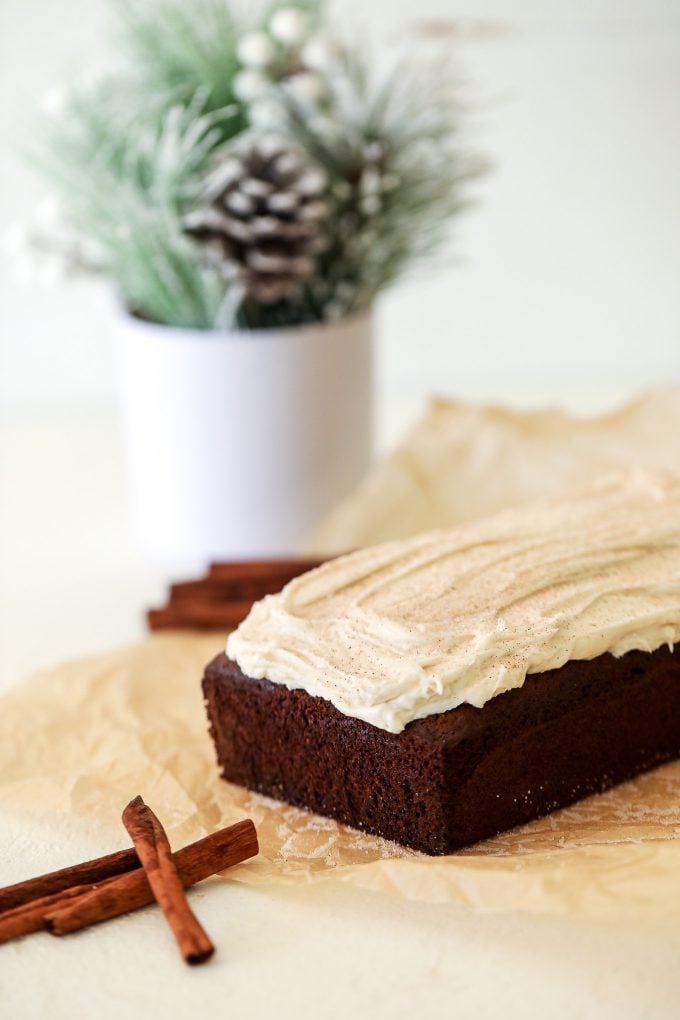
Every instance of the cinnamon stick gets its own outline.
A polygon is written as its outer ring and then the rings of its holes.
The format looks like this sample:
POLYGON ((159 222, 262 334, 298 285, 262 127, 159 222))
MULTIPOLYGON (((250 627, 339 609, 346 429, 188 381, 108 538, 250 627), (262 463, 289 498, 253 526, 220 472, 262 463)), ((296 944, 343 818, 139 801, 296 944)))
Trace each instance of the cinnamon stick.
POLYGON ((193 580, 171 583, 169 591, 168 605, 178 606, 199 601, 218 604, 227 602, 256 601, 271 593, 279 591, 290 579, 286 576, 277 576, 265 580, 254 578, 243 578, 232 580, 223 580, 207 577, 193 580))
POLYGON ((206 961, 214 954, 214 946, 189 905, 172 853, 167 835, 156 815, 145 803, 140 795, 126 806, 122 816, 124 824, 132 840, 153 893, 172 931, 181 953, 187 963, 196 964, 206 961))
POLYGON ((213 629, 226 630, 236 626, 248 615, 253 604, 253 600, 218 603, 202 600, 197 600, 188 604, 171 605, 158 609, 150 609, 147 613, 148 626, 152 630, 170 628, 213 629))
POLYGON ((184 628, 204 630, 229 630, 238 625, 248 614, 254 602, 269 594, 280 591, 289 581, 322 563, 320 558, 301 557, 297 558, 255 560, 213 563, 207 575, 199 579, 171 584, 167 605, 147 611, 147 623, 151 631, 169 628, 184 628))
MULTIPOLYGON (((154 902, 155 898, 145 872, 141 868, 109 880, 87 893, 48 911, 44 918, 45 927, 54 935, 64 935, 133 911, 154 902)), ((210 835, 175 852, 174 860, 182 884, 185 888, 258 854, 257 834, 252 821, 247 819, 210 835)))
POLYGON ((210 565, 208 576, 213 579, 230 580, 243 578, 268 580, 272 578, 286 577, 292 579, 320 565, 325 560, 315 557, 292 557, 287 558, 223 562, 215 562, 210 565))
POLYGON ((93 884, 141 866, 134 848, 114 852, 96 859, 71 866, 0 889, 0 914, 9 910, 75 886, 93 884))
MULTIPOLYGON (((48 912, 64 907, 68 902, 92 891, 96 886, 92 884, 82 884, 63 889, 57 892, 39 897, 8 910, 0 914, 0 944, 18 937, 43 930, 45 926, 45 917, 48 912)), ((113 879, 106 879, 106 883, 113 879)))

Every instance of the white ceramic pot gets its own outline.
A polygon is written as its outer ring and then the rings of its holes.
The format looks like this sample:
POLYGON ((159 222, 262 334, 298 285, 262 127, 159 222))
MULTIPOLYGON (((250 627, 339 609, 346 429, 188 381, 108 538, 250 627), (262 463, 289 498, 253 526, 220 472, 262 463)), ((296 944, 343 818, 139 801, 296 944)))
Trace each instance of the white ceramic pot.
POLYGON ((215 559, 289 555, 323 516, 362 477, 369 463, 372 443, 372 324, 370 314, 335 324, 248 332, 204 332, 153 325, 127 316, 119 319, 117 334, 123 410, 135 522, 141 550, 151 558, 169 564, 204 565, 215 559))

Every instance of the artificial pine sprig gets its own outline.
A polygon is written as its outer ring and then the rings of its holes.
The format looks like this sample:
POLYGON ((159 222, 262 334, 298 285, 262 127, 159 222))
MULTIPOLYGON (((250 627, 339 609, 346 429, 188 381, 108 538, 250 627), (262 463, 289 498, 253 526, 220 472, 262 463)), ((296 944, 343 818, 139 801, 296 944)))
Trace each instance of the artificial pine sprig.
POLYGON ((220 111, 216 123, 221 127, 222 141, 238 135, 245 125, 245 117, 233 89, 233 83, 240 66, 236 50, 240 31, 231 6, 222 0, 193 0, 190 4, 180 0, 112 0, 122 52, 127 55, 129 69, 136 78, 138 91, 154 98, 156 102, 171 105, 178 103, 191 104, 198 91, 203 96, 203 112, 220 111))
POLYGON ((225 299, 225 281, 202 264, 182 225, 183 210, 195 200, 199 183, 222 136, 215 122, 221 112, 201 113, 203 98, 199 90, 188 106, 173 106, 159 114, 151 108, 142 119, 136 107, 124 105, 105 82, 93 94, 74 90, 70 108, 61 122, 44 121, 39 137, 30 154, 35 164, 48 174, 59 192, 71 226, 89 242, 88 248, 95 268, 103 268, 112 275, 123 300, 133 312, 163 323, 207 329, 217 325, 225 299))
POLYGON ((382 61, 321 31, 321 0, 305 0, 293 7, 279 0, 236 5, 235 0, 147 0, 112 0, 121 26, 120 66, 97 86, 72 89, 62 118, 43 121, 31 154, 59 194, 66 222, 86 244, 78 249, 113 277, 123 300, 132 312, 161 323, 194 328, 287 326, 342 317, 363 310, 404 271, 442 247, 453 216, 465 205, 466 184, 481 168, 459 143, 457 89, 440 67, 409 58, 383 71, 382 61), (299 153, 306 173, 324 181, 322 203, 305 195, 306 177, 269 177, 242 159, 240 172, 247 176, 216 192, 207 185, 240 159, 245 147, 264 143, 282 153, 299 153), (302 226, 313 210, 323 208, 312 230, 302 226), (256 202, 243 200, 256 185, 263 194, 256 202))

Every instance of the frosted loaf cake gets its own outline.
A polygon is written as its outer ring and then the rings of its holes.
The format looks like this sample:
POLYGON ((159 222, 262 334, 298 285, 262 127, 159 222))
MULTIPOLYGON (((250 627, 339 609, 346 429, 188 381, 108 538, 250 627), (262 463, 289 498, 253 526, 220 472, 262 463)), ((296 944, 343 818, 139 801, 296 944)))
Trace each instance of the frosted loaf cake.
POLYGON ((638 475, 605 484, 569 500, 531 504, 470 524, 366 549, 323 565, 262 600, 229 639, 226 653, 208 665, 203 683, 212 731, 225 778, 430 853, 444 853, 513 826, 680 755, 680 658, 672 650, 680 634, 680 480, 664 476, 638 475))

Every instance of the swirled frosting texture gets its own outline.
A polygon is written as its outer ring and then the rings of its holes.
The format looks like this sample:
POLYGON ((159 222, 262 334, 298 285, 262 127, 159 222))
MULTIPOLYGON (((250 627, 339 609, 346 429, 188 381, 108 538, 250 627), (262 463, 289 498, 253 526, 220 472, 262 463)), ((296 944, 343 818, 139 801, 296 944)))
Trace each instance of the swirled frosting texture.
POLYGON ((476 522, 366 549, 328 563, 292 581, 281 593, 262 599, 228 640, 227 651, 247 676, 262 678, 327 699, 341 712, 395 733, 414 720, 468 703, 480 707, 499 693, 521 686, 527 675, 554 669, 573 659, 590 659, 609 651, 617 657, 632 649, 651 651, 680 637, 680 478, 638 474, 609 481, 570 500, 526 505, 476 522))

